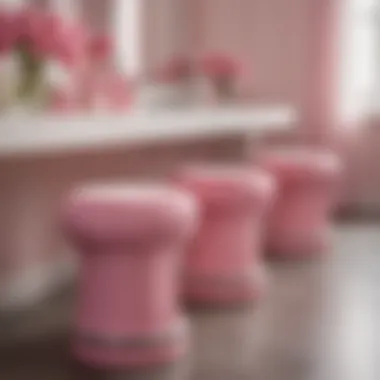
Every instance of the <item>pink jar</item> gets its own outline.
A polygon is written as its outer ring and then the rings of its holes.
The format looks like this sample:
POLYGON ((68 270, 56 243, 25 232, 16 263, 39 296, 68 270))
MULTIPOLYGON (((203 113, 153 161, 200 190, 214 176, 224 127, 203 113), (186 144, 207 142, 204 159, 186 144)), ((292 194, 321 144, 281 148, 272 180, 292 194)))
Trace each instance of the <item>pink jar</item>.
POLYGON ((184 192, 166 187, 115 185, 82 187, 71 194, 64 210, 64 225, 67 235, 79 251, 81 259, 81 269, 79 278, 77 308, 73 341, 74 355, 81 361, 91 366, 100 367, 140 366, 172 361, 185 352, 187 341, 187 323, 178 305, 179 286, 178 273, 183 251, 187 241, 193 236, 197 222, 197 208, 194 198, 184 192))
POLYGON ((184 273, 184 293, 188 301, 192 303, 228 305, 252 301, 261 295, 264 285, 265 274, 262 259, 262 233, 266 211, 274 192, 274 183, 271 176, 259 170, 237 166, 206 166, 185 168, 179 175, 177 179, 179 185, 194 194, 199 202, 202 216, 200 230, 193 245, 187 255, 184 273))
POLYGON ((342 163, 338 156, 331 151, 317 148, 289 148, 263 153, 259 159, 263 168, 269 171, 276 177, 278 184, 278 196, 271 213, 268 224, 267 248, 269 253, 277 256, 290 257, 306 256, 326 250, 329 246, 331 226, 331 214, 336 200, 337 192, 342 170, 342 163))

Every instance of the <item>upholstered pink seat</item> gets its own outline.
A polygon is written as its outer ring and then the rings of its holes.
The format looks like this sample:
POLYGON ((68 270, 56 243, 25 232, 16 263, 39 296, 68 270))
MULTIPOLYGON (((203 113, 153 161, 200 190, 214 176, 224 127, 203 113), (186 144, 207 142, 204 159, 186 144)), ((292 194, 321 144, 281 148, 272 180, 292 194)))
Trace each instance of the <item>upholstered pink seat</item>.
POLYGON ((184 293, 188 301, 198 303, 204 303, 226 305, 250 301, 256 298, 262 293, 263 287, 264 274, 261 256, 261 234, 264 223, 263 219, 269 202, 274 193, 274 184, 270 176, 261 171, 241 167, 209 166, 186 167, 179 175, 177 179, 180 186, 190 191, 197 197, 201 210, 201 226, 194 244, 188 253, 184 272, 184 293))
POLYGON ((116 366, 143 365, 174 360, 179 355, 183 353, 186 347, 186 322, 177 305, 178 287, 178 269, 185 244, 195 231, 197 220, 197 208, 194 198, 184 192, 166 187, 138 186, 94 186, 83 187, 72 193, 64 210, 64 228, 68 236, 80 252, 82 262, 79 279, 78 298, 73 350, 78 359, 93 366, 116 366))
POLYGON ((287 149, 269 151, 261 155, 259 159, 263 168, 271 172, 276 178, 278 182, 278 196, 271 213, 268 223, 267 250, 272 254, 287 257, 307 256, 311 254, 323 251, 329 246, 330 218, 336 196, 342 169, 342 164, 338 156, 331 151, 314 148, 289 148, 287 149))

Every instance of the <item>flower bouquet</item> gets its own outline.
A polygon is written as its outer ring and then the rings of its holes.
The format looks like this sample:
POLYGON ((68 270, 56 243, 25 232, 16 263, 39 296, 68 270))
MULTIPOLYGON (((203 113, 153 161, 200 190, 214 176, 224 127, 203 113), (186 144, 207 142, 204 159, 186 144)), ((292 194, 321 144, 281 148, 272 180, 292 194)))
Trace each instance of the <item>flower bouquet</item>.
POLYGON ((69 91, 73 83, 73 74, 83 60, 86 47, 86 37, 82 28, 78 25, 66 23, 59 15, 29 7, 17 10, 0 9, 0 110, 5 111, 12 109, 26 108, 28 111, 49 108, 52 102, 63 101, 63 94, 69 91))
POLYGON ((238 82, 243 73, 243 65, 239 61, 228 55, 220 54, 210 54, 203 59, 200 64, 200 70, 205 77, 209 80, 215 97, 218 102, 230 102, 236 100, 238 93, 238 82))

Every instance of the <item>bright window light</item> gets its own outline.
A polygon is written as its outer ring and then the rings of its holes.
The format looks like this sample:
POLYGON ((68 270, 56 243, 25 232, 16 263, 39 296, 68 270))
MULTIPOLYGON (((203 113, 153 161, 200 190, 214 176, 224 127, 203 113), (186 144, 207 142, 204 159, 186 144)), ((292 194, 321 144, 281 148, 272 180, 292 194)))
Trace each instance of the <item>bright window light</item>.
POLYGON ((116 6, 114 10, 114 27, 113 34, 115 37, 116 59, 119 66, 128 76, 137 77, 141 74, 141 33, 142 29, 141 25, 142 15, 142 0, 119 0, 115 2, 116 6))

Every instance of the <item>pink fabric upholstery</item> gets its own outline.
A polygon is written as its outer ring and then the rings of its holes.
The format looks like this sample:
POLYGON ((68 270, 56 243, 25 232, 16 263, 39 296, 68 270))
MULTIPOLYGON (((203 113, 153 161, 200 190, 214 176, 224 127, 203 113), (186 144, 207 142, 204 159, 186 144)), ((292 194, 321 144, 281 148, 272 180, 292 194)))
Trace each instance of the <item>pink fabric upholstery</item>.
POLYGON ((184 351, 186 344, 186 322, 179 310, 177 303, 178 288, 177 279, 178 268, 185 243, 195 231, 197 215, 195 200, 190 195, 170 188, 145 186, 135 187, 121 186, 91 186, 80 189, 71 195, 64 211, 64 227, 69 237, 80 251, 82 263, 79 283, 74 345, 74 354, 81 360, 89 364, 99 366, 142 365, 173 360, 184 351))
POLYGON ((330 217, 338 187, 342 166, 338 156, 330 151, 310 148, 289 148, 282 150, 274 150, 263 154, 259 159, 263 167, 274 175, 278 182, 278 196, 271 213, 268 224, 267 249, 273 254, 288 257, 297 257, 323 251, 329 246, 330 217))
POLYGON ((261 257, 261 236, 264 216, 269 202, 274 190, 274 184, 271 177, 263 172, 241 167, 208 166, 200 167, 185 168, 179 176, 178 183, 184 188, 192 192, 199 200, 202 218, 201 227, 193 246, 187 256, 184 278, 184 294, 190 302, 227 305, 235 303, 251 301, 260 295, 263 289, 264 274, 261 257))

